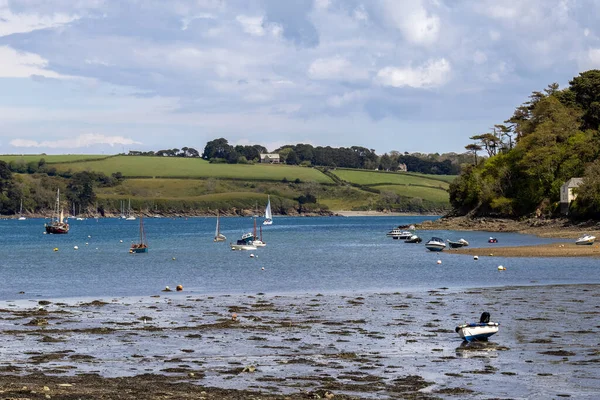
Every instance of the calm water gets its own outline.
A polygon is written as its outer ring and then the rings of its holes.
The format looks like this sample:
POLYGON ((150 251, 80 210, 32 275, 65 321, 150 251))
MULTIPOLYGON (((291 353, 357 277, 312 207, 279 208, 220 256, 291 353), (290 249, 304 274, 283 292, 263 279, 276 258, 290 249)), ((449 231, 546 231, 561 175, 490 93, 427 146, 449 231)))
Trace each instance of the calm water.
MULTIPOLYGON (((422 244, 408 244, 385 237, 385 233, 396 225, 421 222, 429 217, 300 217, 276 218, 274 224, 264 228, 264 237, 267 247, 250 252, 233 252, 227 244, 252 228, 252 218, 222 218, 222 230, 228 239, 226 243, 212 243, 216 218, 144 219, 150 247, 148 254, 128 254, 129 244, 138 237, 139 222, 110 219, 72 221, 69 235, 45 235, 42 219, 0 220, 1 275, 0 300, 47 297, 52 298, 101 296, 136 296, 156 294, 168 284, 171 288, 181 283, 185 289, 184 293, 300 293, 366 291, 388 291, 416 289, 567 283, 600 283, 600 269, 598 259, 574 258, 480 258, 478 262, 467 256, 428 252, 422 244), (502 263, 508 270, 500 273, 496 267, 502 263), (252 252, 258 257, 249 258, 252 252)), ((475 247, 483 247, 481 254, 489 254, 495 245, 486 243, 490 234, 484 232, 419 231, 424 241, 434 236, 455 240, 464 237, 475 247)), ((502 246, 523 245, 561 241, 509 233, 493 234, 502 246)))

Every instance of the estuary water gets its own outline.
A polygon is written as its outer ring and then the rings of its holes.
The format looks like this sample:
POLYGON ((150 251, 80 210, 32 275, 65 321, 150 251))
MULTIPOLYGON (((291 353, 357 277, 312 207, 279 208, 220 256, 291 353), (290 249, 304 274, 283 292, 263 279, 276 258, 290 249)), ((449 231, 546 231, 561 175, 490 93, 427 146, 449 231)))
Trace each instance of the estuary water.
MULTIPOLYGON (((599 260, 591 258, 523 258, 481 257, 476 262, 471 256, 428 252, 423 244, 409 244, 385 236, 394 226, 417 223, 437 217, 394 217, 280 217, 274 219, 274 225, 263 227, 263 239, 268 245, 255 251, 231 251, 228 244, 253 228, 252 218, 235 217, 221 218, 222 232, 228 237, 225 243, 212 243, 216 220, 212 217, 186 218, 145 218, 144 223, 149 245, 148 254, 128 254, 129 244, 139 238, 139 222, 105 218, 70 221, 71 229, 67 235, 44 235, 44 219, 0 220, 0 275, 0 300, 110 296, 143 296, 157 294, 166 286, 184 285, 184 294, 241 294, 245 293, 290 294, 313 293, 386 292, 404 290, 425 290, 443 287, 454 289, 480 287, 574 283, 600 283, 599 260), (498 272, 498 265, 506 266, 506 271, 498 272)), ((565 241, 511 233, 435 231, 418 231, 425 242, 432 236, 453 240, 464 238, 474 247, 482 247, 481 256, 493 253, 494 246, 525 245, 565 241), (498 238, 499 244, 488 244, 487 239, 492 235, 498 238)))

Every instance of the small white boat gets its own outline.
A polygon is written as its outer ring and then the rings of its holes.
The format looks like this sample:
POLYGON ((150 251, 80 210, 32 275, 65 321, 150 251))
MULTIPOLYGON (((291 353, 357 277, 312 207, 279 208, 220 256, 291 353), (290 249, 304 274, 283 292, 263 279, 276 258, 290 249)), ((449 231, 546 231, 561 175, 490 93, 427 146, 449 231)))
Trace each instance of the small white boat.
POLYGON ((413 234, 414 233, 408 231, 404 231, 399 228, 394 228, 394 229, 387 233, 386 236, 389 236, 393 238, 391 239, 400 239, 404 240, 410 238, 413 234))
POLYGON ((578 240, 574 243, 577 245, 592 245, 594 242, 596 238, 595 236, 591 235, 585 235, 581 237, 577 239, 578 240))
POLYGON ((489 321, 490 315, 486 312, 482 313, 482 314, 479 322, 463 324, 456 327, 455 330, 459 335, 463 339, 468 342, 482 340, 487 340, 491 336, 497 333, 499 329, 499 323, 491 322, 489 321))
POLYGON ((405 243, 421 243, 422 241, 422 240, 418 235, 414 234, 405 240, 405 243))
POLYGON ((436 237, 432 237, 425 245, 426 248, 431 251, 441 251, 445 249, 446 248, 446 244, 444 240, 440 238, 436 237))
POLYGON ((452 241, 448 240, 448 244, 450 247, 451 248, 458 248, 466 246, 470 245, 469 244, 467 240, 460 238, 462 239, 460 239, 456 241, 452 241))
POLYGON ((21 198, 20 206, 19 215, 20 215, 18 219, 19 220, 24 220, 28 219, 26 217, 22 215, 22 211, 23 205, 22 199, 21 198))
POLYGON ((226 240, 226 236, 221 233, 220 232, 220 226, 219 211, 217 210, 216 230, 215 231, 214 242, 221 242, 226 240))
POLYGON ((230 243, 231 250, 256 250, 257 248, 252 242, 252 241, 254 237, 253 233, 247 233, 242 235, 241 239, 237 240, 236 244, 230 243))

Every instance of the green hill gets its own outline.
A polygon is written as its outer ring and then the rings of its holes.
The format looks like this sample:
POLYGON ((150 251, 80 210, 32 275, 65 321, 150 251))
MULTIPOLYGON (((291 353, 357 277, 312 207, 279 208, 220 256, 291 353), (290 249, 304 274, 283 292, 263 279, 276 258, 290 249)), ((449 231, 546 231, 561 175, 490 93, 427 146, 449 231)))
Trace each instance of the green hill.
POLYGON ((405 173, 391 173, 365 170, 339 169, 331 171, 317 168, 285 165, 210 163, 202 159, 189 157, 69 155, 7 155, 0 158, 22 173, 16 174, 17 188, 23 194, 25 209, 35 212, 46 209, 52 202, 56 187, 60 187, 70 204, 80 202, 74 191, 80 191, 86 186, 80 180, 78 184, 69 183, 73 179, 91 179, 83 175, 109 177, 98 180, 94 186, 94 201, 88 204, 89 213, 96 213, 89 208, 94 204, 105 213, 119 213, 121 201, 130 199, 135 209, 161 213, 205 214, 220 209, 224 212, 238 213, 265 206, 267 195, 271 196, 274 213, 288 214, 298 212, 324 212, 342 210, 388 210, 425 213, 440 212, 449 208, 447 180, 454 177, 405 173), (38 164, 43 158, 46 166, 38 171, 53 175, 28 171, 27 164, 38 164))

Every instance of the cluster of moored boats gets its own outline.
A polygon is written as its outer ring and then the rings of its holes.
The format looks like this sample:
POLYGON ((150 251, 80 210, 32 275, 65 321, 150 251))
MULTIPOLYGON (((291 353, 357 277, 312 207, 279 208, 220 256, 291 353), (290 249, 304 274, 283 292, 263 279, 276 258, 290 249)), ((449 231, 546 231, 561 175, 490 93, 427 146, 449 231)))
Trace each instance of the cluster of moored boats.
MULTIPOLYGON (((400 226, 389 231, 386 235, 396 240, 404 240, 405 243, 420 243, 424 240, 414 232, 415 228, 413 224, 409 226, 400 226)), ((448 246, 451 248, 458 248, 468 246, 469 242, 462 238, 456 241, 447 240, 447 241, 438 237, 433 237, 424 244, 426 248, 431 251, 442 251, 448 246)))

